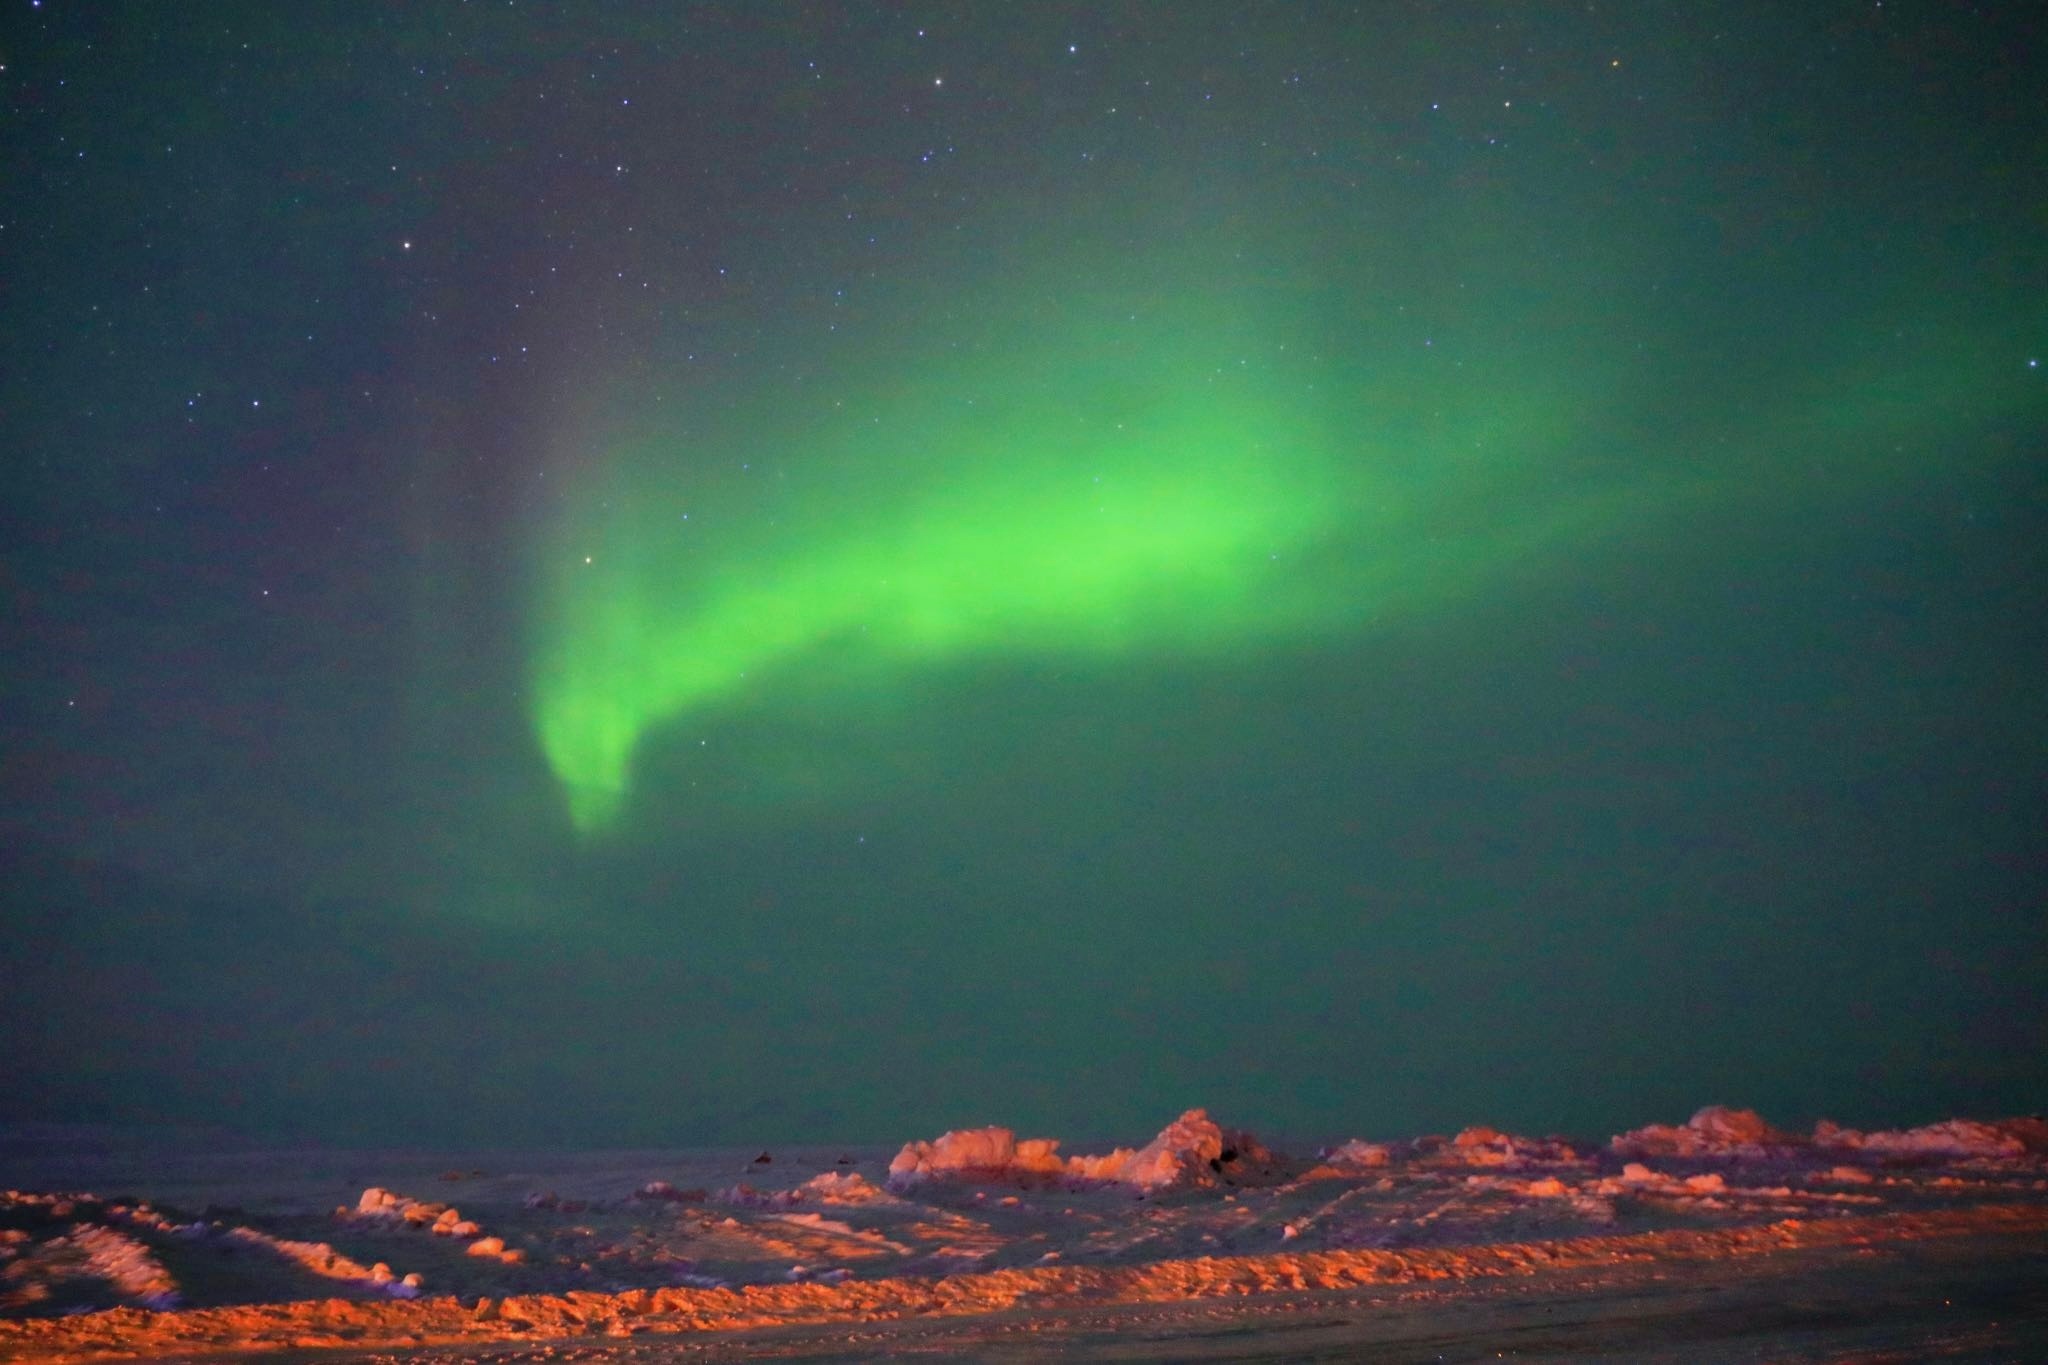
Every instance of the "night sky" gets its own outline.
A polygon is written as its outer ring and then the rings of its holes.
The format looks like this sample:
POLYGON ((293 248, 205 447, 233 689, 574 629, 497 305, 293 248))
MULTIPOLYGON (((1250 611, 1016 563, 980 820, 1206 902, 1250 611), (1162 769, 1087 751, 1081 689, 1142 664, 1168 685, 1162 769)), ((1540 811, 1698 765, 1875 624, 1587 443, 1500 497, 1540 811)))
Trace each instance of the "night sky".
POLYGON ((336 1141, 593 1145, 903 1139, 982 1122, 1065 1136, 1142 1138, 1189 1104, 1282 1136, 1397 1136, 1473 1123, 1596 1136, 1718 1102, 1868 1125, 2038 1111, 2048 1100, 2048 64, 2034 7, 1903 0, 1790 4, 107 4, 6 0, 0 49, 0 1120, 196 1125, 336 1141))

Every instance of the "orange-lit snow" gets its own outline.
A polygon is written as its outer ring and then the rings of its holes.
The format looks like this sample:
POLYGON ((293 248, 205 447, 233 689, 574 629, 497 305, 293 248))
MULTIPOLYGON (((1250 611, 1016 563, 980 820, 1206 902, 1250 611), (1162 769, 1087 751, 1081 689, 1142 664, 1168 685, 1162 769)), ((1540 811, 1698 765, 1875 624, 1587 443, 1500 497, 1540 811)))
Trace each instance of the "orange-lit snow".
POLYGON ((2048 1128, 2037 1121, 1953 1121, 1897 1132, 1860 1133, 1826 1124, 1811 1137, 1788 1135, 1743 1110, 1705 1109, 1686 1125, 1639 1128, 1602 1147, 1470 1127, 1455 1137, 1348 1143, 1297 1159, 1191 1109, 1144 1145, 1064 1158, 1057 1142, 984 1127, 909 1143, 896 1153, 825 1148, 778 1151, 770 1163, 737 1153, 647 1153, 464 1161, 332 1153, 310 1174, 301 1155, 115 1167, 44 1160, 46 1191, 0 1194, 0 1360, 76 1360, 346 1344, 358 1349, 700 1331, 1032 1310, 1076 1296, 1094 1304, 1153 1303, 1391 1284, 1456 1284, 1671 1259, 1688 1263, 1945 1237, 2042 1238, 2048 1227, 2048 1128), (435 1179, 459 1184, 459 1203, 397 1193, 435 1179), (102 1177, 136 1193, 106 1198, 74 1191, 102 1177))

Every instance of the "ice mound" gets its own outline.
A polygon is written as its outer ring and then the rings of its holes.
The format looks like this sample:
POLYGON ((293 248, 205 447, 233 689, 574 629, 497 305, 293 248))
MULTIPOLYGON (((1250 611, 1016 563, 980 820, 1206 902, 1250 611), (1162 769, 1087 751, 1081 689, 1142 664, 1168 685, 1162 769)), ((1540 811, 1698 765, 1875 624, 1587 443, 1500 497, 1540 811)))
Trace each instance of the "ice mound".
POLYGON ((732 1207, 746 1208, 779 1209, 789 1208, 803 1202, 804 1195, 801 1189, 763 1190, 745 1181, 733 1186, 712 1191, 709 1197, 711 1202, 732 1207))
POLYGON ((463 1217, 458 1209, 442 1203, 418 1200, 374 1185, 364 1190, 353 1210, 344 1206, 336 1210, 336 1216, 345 1219, 363 1219, 402 1223, 409 1227, 423 1228, 436 1235, 460 1239, 470 1243, 466 1253, 473 1256, 496 1258, 507 1264, 516 1264, 524 1259, 524 1252, 518 1249, 508 1249, 501 1238, 485 1235, 479 1224, 463 1217))
POLYGON ((945 1132, 937 1140, 908 1142, 891 1161, 886 1183, 899 1189, 940 1178, 1003 1180, 1013 1181, 1021 1177, 1058 1178, 1066 1173, 1066 1164, 1057 1154, 1058 1140, 1042 1138, 1018 1141, 1011 1129, 994 1127, 945 1132))
POLYGON ((893 1202, 887 1194, 873 1185, 857 1172, 825 1172, 811 1178, 798 1188, 821 1203, 844 1205, 863 1205, 884 1202, 893 1202))
MULTIPOLYGON (((425 1227, 435 1234, 470 1239, 480 1235, 481 1230, 475 1222, 463 1218, 456 1208, 442 1203, 418 1200, 375 1186, 364 1189, 353 1214, 358 1217, 404 1222, 414 1227, 425 1227)), ((346 1215, 351 1211, 343 1209, 336 1212, 346 1215)))
POLYGON ((1691 1157, 1758 1157, 1802 1145, 1803 1140, 1772 1128, 1755 1111, 1708 1106, 1699 1110, 1684 1126, 1654 1124, 1615 1136, 1609 1143, 1610 1150, 1622 1156, 1691 1157))
POLYGON ((1322 1154, 1328 1165, 1340 1171, 1351 1171, 1384 1168, 1392 1162, 1393 1149, 1386 1144, 1373 1143, 1351 1138, 1339 1146, 1325 1150, 1322 1154))
POLYGON ((997 1127, 949 1132, 932 1142, 912 1141, 892 1159, 887 1184, 900 1191, 934 1179, 963 1179, 1007 1183, 1071 1182, 1089 1184, 1120 1184, 1145 1193, 1182 1185, 1265 1175, 1276 1165, 1274 1156, 1249 1133, 1222 1129, 1201 1109, 1190 1109, 1171 1123, 1142 1149, 1118 1148, 1107 1154, 1059 1157, 1057 1139, 1037 1138, 1018 1141, 1011 1130, 997 1127))
POLYGON ((1150 1143, 1134 1152, 1123 1148, 1101 1157, 1077 1157, 1069 1160, 1070 1173, 1081 1180, 1122 1183, 1148 1192, 1183 1184, 1202 1184, 1227 1174, 1235 1177, 1272 1167, 1275 1158, 1248 1133, 1221 1129, 1202 1109, 1191 1109, 1169 1124, 1150 1143))
MULTIPOLYGON (((654 1180, 644 1184, 631 1196, 634 1200, 677 1203, 703 1203, 708 1197, 708 1191, 702 1188, 678 1189, 667 1180, 654 1180)), ((538 1195, 528 1195, 524 1205, 530 1209, 559 1206, 559 1198, 550 1200, 550 1196, 538 1195)))

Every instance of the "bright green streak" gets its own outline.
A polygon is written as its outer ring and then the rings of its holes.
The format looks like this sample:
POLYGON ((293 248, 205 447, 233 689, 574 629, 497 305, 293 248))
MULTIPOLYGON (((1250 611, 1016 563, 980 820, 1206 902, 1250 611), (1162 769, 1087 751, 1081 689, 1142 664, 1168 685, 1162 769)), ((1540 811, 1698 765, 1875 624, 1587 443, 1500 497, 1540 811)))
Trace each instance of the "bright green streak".
MULTIPOLYGON (((1134 322, 1121 302, 1012 325, 996 340, 830 390, 822 385, 705 433, 626 442, 583 479, 547 552, 533 659, 535 727, 579 830, 594 832, 614 822, 631 792, 635 754, 651 735, 737 700, 772 699, 798 682, 813 692, 976 657, 1217 655, 1320 639, 1468 594, 1544 550, 1673 516, 1714 488, 1755 479, 1737 458, 1713 469, 1586 458, 1572 436, 1600 395, 1583 372, 1545 393, 1496 392, 1444 414, 1442 381, 1417 397, 1409 380, 1325 362, 1213 304, 1134 322)), ((1806 416, 1832 449, 1868 447, 1869 427, 1892 428, 1881 385, 1871 400, 1806 416)))
POLYGON ((551 588, 556 633, 536 669, 539 734, 581 829, 610 821, 628 789, 632 755, 647 732, 747 688, 773 687, 776 671, 913 667, 972 654, 1221 650, 1252 636, 1288 631, 1340 604, 1305 602, 1286 570, 1297 553, 1330 537, 1343 500, 1330 448, 1296 393, 1194 360, 1183 347, 1164 366, 1126 357, 1114 382, 1107 384, 1078 357, 1037 373, 950 375, 951 402, 925 391, 884 404, 883 421, 807 433, 808 448, 771 474, 727 471, 696 499, 661 490, 659 470, 679 453, 655 444, 620 463, 633 487, 583 510, 608 521, 571 533, 551 588), (590 538, 589 564, 573 553, 577 533, 590 538))

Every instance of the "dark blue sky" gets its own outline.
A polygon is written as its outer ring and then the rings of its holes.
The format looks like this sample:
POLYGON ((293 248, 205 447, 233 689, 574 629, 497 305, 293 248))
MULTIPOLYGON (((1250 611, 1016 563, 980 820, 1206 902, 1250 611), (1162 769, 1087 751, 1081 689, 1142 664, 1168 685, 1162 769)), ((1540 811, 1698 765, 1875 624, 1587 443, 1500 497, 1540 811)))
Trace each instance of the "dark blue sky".
MULTIPOLYGON (((1926 4, 1646 4, 1567 12, 1514 5, 88 5, 10 0, 0 20, 0 427, 6 434, 0 561, 0 1119, 202 1123, 362 1140, 616 1143, 897 1138, 982 1122, 1076 1135, 1139 1136, 1192 1103, 1251 1127, 1337 1137, 1492 1124, 1599 1134, 1721 1102, 1866 1125, 2039 1110, 2048 1074, 2045 456, 2048 172, 2037 28, 2015 9, 1926 4), (1162 405, 1206 329, 1131 341, 1099 376, 1097 315, 1132 298, 1264 345, 1259 392, 1313 394, 1271 442, 1312 440, 1317 468, 1415 493, 1397 544, 1348 503, 1298 559, 1321 600, 1372 589, 1289 630, 1250 630, 1264 599, 1235 595, 1223 648, 1063 649, 1057 639, 874 667, 836 637, 763 647, 781 669, 754 690, 647 724, 618 826, 580 834, 537 730, 536 669, 565 627, 542 610, 552 555, 580 505, 646 505, 739 469, 820 489, 830 450, 869 459, 806 404, 948 433, 940 374, 1030 394, 1031 431, 1162 405)), ((918 491, 874 478, 841 493, 732 492, 737 550, 701 570, 644 540, 643 602, 835 552, 775 530, 785 512, 885 544, 918 491)), ((1050 467, 997 433, 932 477, 950 488, 1050 467)), ((1214 599, 1164 594, 1129 639, 1170 636, 1214 599)), ((1012 545, 1018 531, 994 502, 948 532, 1012 545)), ((568 624, 602 636, 609 598, 568 624)))

